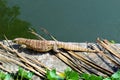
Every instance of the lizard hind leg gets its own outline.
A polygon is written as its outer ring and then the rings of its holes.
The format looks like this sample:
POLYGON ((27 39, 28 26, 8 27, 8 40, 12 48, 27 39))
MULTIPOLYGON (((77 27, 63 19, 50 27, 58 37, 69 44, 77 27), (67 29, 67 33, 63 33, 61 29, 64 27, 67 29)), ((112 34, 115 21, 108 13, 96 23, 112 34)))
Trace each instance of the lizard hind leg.
POLYGON ((55 43, 54 45, 53 43, 53 51, 56 51, 54 52, 59 53, 60 51, 55 43))

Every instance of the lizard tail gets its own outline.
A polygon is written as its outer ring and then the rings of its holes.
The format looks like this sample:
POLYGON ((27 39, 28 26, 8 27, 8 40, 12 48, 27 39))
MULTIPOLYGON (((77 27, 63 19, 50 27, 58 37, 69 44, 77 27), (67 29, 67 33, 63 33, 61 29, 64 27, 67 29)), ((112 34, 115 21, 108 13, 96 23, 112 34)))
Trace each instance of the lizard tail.
POLYGON ((89 48, 84 48, 80 46, 71 44, 72 43, 62 43, 60 44, 61 48, 63 48, 67 50, 77 51, 84 52, 97 53, 99 52, 97 50, 87 49, 89 48))

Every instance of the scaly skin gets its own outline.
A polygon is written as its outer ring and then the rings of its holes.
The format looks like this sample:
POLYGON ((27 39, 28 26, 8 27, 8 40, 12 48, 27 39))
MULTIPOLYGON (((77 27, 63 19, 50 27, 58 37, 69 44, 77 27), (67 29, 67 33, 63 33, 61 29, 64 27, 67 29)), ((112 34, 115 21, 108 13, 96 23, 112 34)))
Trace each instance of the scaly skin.
POLYGON ((17 38, 12 41, 18 44, 25 45, 26 45, 27 48, 32 49, 39 52, 46 52, 51 50, 58 49, 62 48, 66 50, 78 51, 85 52, 91 52, 95 53, 98 52, 98 51, 85 48, 79 47, 81 46, 74 45, 70 43, 67 43, 58 41, 54 41, 50 40, 51 41, 43 40, 37 40, 31 39, 21 38, 17 38))

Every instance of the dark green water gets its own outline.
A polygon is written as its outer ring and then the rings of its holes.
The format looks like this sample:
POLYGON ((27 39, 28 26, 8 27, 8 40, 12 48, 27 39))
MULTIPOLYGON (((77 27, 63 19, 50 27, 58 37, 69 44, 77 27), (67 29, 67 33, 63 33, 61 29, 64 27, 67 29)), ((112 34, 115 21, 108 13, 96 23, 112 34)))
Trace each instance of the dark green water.
POLYGON ((41 33, 40 28, 40 27, 44 27, 45 28, 51 33, 59 40, 66 41, 75 41, 79 42, 88 41, 95 41, 97 37, 106 38, 110 40, 115 40, 116 42, 120 42, 120 0, 9 0, 9 4, 10 6, 15 5, 19 6, 21 14, 19 16, 20 19, 27 21, 31 23, 33 28, 34 28, 38 31, 37 32, 41 33))

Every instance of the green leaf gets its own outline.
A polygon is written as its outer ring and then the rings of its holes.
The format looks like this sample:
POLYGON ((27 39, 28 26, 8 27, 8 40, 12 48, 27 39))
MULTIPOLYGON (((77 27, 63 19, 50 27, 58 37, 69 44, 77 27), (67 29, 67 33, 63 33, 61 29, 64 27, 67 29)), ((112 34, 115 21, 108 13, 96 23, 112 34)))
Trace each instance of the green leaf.
POLYGON ((111 76, 112 78, 120 80, 120 70, 119 70, 111 76))
POLYGON ((93 74, 82 73, 80 76, 81 79, 88 80, 102 80, 103 78, 104 77, 98 76, 97 76, 93 74))
POLYGON ((71 69, 72 68, 68 68, 63 72, 65 72, 65 76, 66 80, 79 80, 79 74, 71 69))
POLYGON ((33 73, 32 72, 28 72, 27 77, 28 79, 32 79, 33 75, 33 73))
POLYGON ((100 76, 97 76, 93 74, 92 73, 89 80, 101 80, 104 79, 100 76))
POLYGON ((90 75, 86 73, 82 73, 80 76, 81 79, 88 80, 90 76, 90 75))
POLYGON ((73 71, 72 70, 66 79, 71 80, 79 80, 79 74, 77 72, 73 71))
POLYGON ((23 68, 19 67, 18 74, 18 75, 23 77, 27 76, 27 73, 23 68))
POLYGON ((47 79, 50 80, 61 80, 63 78, 61 78, 56 74, 56 70, 54 69, 52 70, 47 70, 47 74, 45 75, 47 75, 47 79))
POLYGON ((107 77, 109 78, 102 79, 105 80, 111 80, 111 78, 107 77))
POLYGON ((1 71, 0 72, 0 80, 10 80, 11 76, 10 78, 10 74, 7 74, 1 71))
POLYGON ((5 79, 3 80, 10 80, 11 79, 10 74, 6 74, 5 79))
POLYGON ((0 79, 5 79, 6 74, 1 71, 0 72, 0 79))
POLYGON ((31 72, 29 72, 24 69, 20 67, 19 66, 18 75, 18 76, 22 76, 20 77, 30 80, 28 79, 32 79, 33 75, 33 73, 31 72))

